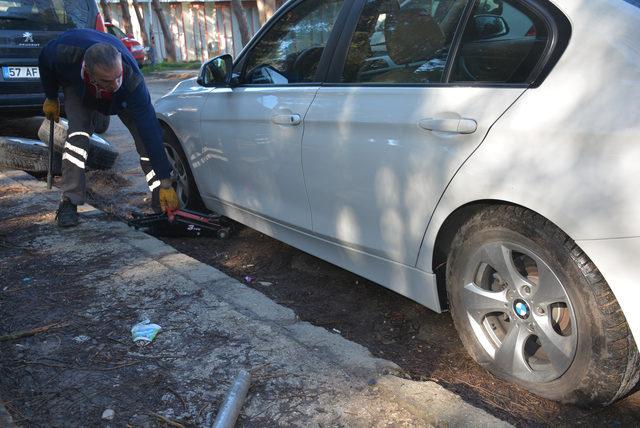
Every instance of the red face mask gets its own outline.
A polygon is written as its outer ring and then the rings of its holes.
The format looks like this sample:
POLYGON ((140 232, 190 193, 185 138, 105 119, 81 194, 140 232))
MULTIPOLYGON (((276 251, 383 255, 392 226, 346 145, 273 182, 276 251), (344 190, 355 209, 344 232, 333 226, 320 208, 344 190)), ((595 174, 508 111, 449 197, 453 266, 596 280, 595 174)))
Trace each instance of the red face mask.
POLYGON ((121 87, 123 78, 123 70, 121 71, 121 75, 116 81, 117 85, 116 89, 112 91, 101 88, 99 84, 95 82, 92 76, 88 72, 85 67, 84 60, 81 69, 81 75, 84 82, 87 90, 94 98, 104 100, 111 100, 114 93, 121 87))

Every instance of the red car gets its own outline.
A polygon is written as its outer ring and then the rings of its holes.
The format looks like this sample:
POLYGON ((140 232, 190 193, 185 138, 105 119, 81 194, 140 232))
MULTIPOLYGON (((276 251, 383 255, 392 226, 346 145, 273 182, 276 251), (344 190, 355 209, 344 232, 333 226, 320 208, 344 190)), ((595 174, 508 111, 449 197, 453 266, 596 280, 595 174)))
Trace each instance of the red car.
POLYGON ((105 25, 107 32, 121 40, 131 53, 137 62, 139 67, 142 68, 146 60, 146 51, 143 45, 136 40, 132 34, 125 34, 121 29, 114 25, 110 22, 105 22, 105 25))

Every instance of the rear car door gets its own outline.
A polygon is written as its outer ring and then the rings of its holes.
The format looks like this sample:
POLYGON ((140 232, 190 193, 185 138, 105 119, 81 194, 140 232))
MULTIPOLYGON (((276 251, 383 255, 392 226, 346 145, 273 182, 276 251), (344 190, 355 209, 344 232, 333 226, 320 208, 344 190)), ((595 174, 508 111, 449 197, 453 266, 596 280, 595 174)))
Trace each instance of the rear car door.
POLYGON ((319 87, 327 59, 331 57, 331 49, 326 49, 331 39, 333 29, 345 4, 345 0, 304 0, 291 2, 248 49, 236 65, 239 76, 239 84, 231 88, 219 88, 211 91, 202 110, 201 123, 202 140, 210 165, 205 173, 205 183, 201 190, 204 197, 213 197, 219 201, 295 227, 311 230, 310 211, 302 173, 301 148, 305 117, 319 87))
POLYGON ((352 30, 346 33, 341 45, 346 53, 341 60, 336 53, 329 78, 332 83, 321 88, 307 115, 302 152, 303 164, 313 218, 313 231, 334 242, 409 266, 415 266, 422 239, 432 213, 447 184, 464 161, 481 143, 493 123, 526 90, 528 74, 540 57, 540 52, 532 48, 514 54, 517 60, 485 63, 478 60, 479 53, 500 55, 510 35, 505 9, 518 22, 517 29, 527 26, 530 36, 512 34, 513 38, 546 41, 545 27, 533 12, 518 1, 414 0, 398 1, 376 0, 358 0, 362 12, 352 30), (503 5, 500 9, 481 9, 488 3, 503 5), (502 38, 496 49, 490 47, 492 38, 502 38), (488 22, 496 28, 484 28, 488 22), (485 29, 480 35, 477 26, 485 29), (499 66, 500 72, 491 69, 499 66))

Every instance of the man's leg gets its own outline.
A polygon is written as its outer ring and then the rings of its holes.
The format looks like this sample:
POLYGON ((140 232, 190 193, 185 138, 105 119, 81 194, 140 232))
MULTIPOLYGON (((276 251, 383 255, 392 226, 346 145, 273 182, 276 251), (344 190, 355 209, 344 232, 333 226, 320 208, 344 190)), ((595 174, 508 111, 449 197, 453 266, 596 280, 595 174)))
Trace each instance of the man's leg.
POLYGON ((77 95, 72 87, 64 87, 65 105, 65 110, 69 125, 67 139, 64 146, 62 158, 62 180, 61 185, 63 193, 61 202, 57 217, 58 225, 65 227, 77 225, 78 221, 76 206, 84 204, 86 183, 85 176, 85 166, 88 155, 88 143, 89 137, 93 132, 93 110, 85 108, 82 104, 81 98, 77 95))
POLYGON ((141 137, 136 123, 128 113, 126 110, 119 112, 118 116, 130 132, 134 140, 135 146, 140 159, 140 165, 144 173, 147 184, 152 194, 151 206, 154 212, 160 213, 161 211, 159 200, 159 195, 160 181, 157 177, 155 172, 153 169, 141 137))

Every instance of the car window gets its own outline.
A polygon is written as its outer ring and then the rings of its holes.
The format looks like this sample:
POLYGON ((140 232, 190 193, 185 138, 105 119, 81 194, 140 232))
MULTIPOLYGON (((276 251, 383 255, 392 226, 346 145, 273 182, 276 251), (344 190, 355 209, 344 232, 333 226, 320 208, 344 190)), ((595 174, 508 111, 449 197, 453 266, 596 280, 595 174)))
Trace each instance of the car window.
POLYGON ((626 2, 639 8, 640 8, 640 0, 625 0, 626 2))
POLYGON ((57 31, 75 28, 86 28, 89 22, 89 6, 86 0, 0 0, 0 28, 7 29, 57 31))
POLYGON ((549 40, 548 30, 542 19, 526 7, 522 2, 513 0, 479 0, 466 26, 459 51, 453 67, 451 81, 456 82, 519 83, 529 83, 532 73, 542 56, 549 40))
POLYGON ((125 33, 117 27, 110 25, 111 26, 107 26, 107 28, 109 32, 110 33, 118 38, 125 38, 127 37, 125 33))
POLYGON ((284 14, 257 43, 248 54, 243 82, 249 84, 283 84, 311 82, 316 81, 315 77, 319 62, 336 20, 345 0, 307 0, 284 14))
POLYGON ((352 38, 341 80, 345 83, 426 83, 441 82, 450 48, 458 24, 467 3, 467 0, 407 0, 403 1, 391 0, 367 0, 352 38))

